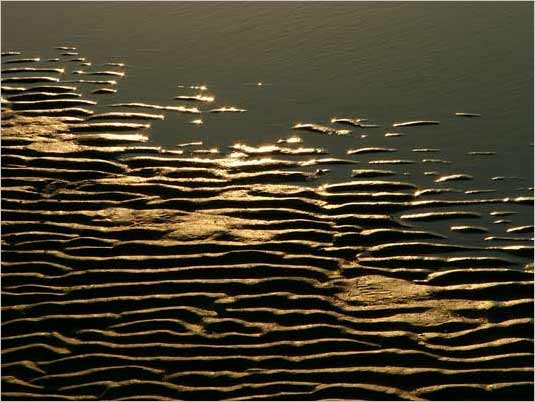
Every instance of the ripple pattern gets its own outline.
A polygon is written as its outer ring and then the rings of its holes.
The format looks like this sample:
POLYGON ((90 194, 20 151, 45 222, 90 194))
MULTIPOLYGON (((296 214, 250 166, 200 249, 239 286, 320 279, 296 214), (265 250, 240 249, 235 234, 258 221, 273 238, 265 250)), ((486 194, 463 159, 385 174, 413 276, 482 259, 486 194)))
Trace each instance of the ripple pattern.
MULTIPOLYGON (((282 147, 258 148, 241 145, 241 158, 222 155, 201 158, 146 144, 148 125, 128 122, 164 118, 164 114, 114 113, 92 115, 93 101, 65 99, 60 94, 77 92, 77 87, 45 86, 41 83, 54 80, 4 80, 11 85, 40 83, 36 91, 24 87, 2 106, 2 398, 8 400, 34 399, 97 400, 107 399, 266 400, 365 399, 372 400, 484 399, 529 400, 533 391, 533 239, 489 246, 462 244, 418 225, 430 221, 443 225, 449 234, 451 219, 480 218, 472 206, 490 205, 506 210, 533 203, 533 197, 464 199, 462 191, 444 201, 434 191, 423 193, 409 181, 387 180, 388 170, 355 170, 347 182, 317 186, 314 168, 326 163, 349 163, 348 178, 353 162, 333 159, 294 159, 319 152, 291 152, 282 147), (106 123, 64 121, 79 116, 106 123)), ((2 54, 13 63, 37 65, 40 60, 18 58, 18 51, 2 54)), ((511 227, 509 234, 533 235, 533 226, 511 227)), ((438 123, 430 120, 397 124, 402 126, 438 123)), ((413 161, 374 161, 378 163, 408 163, 413 161)))

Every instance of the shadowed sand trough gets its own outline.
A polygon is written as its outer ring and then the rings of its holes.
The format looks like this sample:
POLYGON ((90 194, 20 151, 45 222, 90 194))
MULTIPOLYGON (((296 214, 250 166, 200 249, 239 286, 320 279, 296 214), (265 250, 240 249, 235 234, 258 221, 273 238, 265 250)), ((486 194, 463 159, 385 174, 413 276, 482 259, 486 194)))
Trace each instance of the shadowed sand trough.
MULTIPOLYGON (((533 197, 491 198, 433 198, 437 192, 423 193, 411 182, 387 179, 391 170, 354 170, 352 181, 320 186, 314 183, 325 163, 352 163, 344 160, 292 159, 291 148, 236 146, 241 155, 196 158, 182 149, 167 150, 147 144, 146 125, 123 121, 159 119, 164 115, 124 114, 91 115, 91 101, 62 99, 60 90, 23 90, 11 93, 38 93, 32 100, 9 100, 2 111, 2 399, 201 399, 308 400, 334 398, 385 400, 392 399, 530 399, 533 394, 533 265, 531 261, 533 227, 512 228, 513 243, 488 246, 465 245, 418 226, 423 221, 447 222, 453 218, 479 218, 469 206, 493 205, 499 210, 533 203, 533 197)), ((360 149, 351 153, 392 151, 388 149, 360 149)))

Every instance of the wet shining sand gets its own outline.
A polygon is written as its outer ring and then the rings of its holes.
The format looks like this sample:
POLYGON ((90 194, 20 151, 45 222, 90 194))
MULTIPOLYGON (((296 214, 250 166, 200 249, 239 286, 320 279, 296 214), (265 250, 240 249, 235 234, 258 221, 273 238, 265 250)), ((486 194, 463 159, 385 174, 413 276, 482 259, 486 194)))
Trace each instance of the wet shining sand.
MULTIPOLYGON (((279 145, 260 146, 237 144, 228 150, 206 149, 200 141, 167 149, 150 144, 150 121, 165 118, 166 113, 204 113, 196 107, 127 103, 125 112, 93 113, 95 102, 82 99, 95 89, 94 83, 73 81, 66 74, 53 86, 46 77, 3 81, 2 134, 2 399, 200 399, 295 400, 342 399, 398 400, 530 400, 533 394, 533 225, 508 226, 508 238, 492 239, 488 229, 476 223, 489 206, 496 217, 512 214, 516 208, 532 208, 533 196, 497 198, 483 194, 473 199, 463 192, 441 188, 422 189, 407 179, 390 178, 396 165, 417 162, 398 159, 369 161, 369 170, 355 160, 328 158, 322 149, 306 147, 299 139, 281 140, 279 145), (348 164, 348 181, 319 185, 316 180, 333 164, 348 164), (485 245, 463 244, 458 232, 490 237, 485 245), (449 237, 420 226, 430 221, 445 227, 449 237), (62 93, 78 93, 77 99, 63 98, 62 93), (65 86, 66 82, 90 86, 65 86)), ((347 132, 321 125, 306 124, 294 128, 338 136, 347 132)), ((349 155, 382 152, 395 154, 395 148, 362 148, 347 150, 349 155)), ((247 112, 239 107, 209 107, 206 112, 247 112)), ((436 178, 436 184, 468 178, 461 175, 436 178)), ((24 64, 17 51, 5 56, 24 64)), ((99 103, 112 95, 103 90, 99 103)), ((439 152, 415 147, 414 152, 439 152)), ((434 121, 402 123, 432 125, 434 121)), ((37 69, 38 60, 25 60, 37 69)), ((33 69, 12 74, 35 73, 33 69)))

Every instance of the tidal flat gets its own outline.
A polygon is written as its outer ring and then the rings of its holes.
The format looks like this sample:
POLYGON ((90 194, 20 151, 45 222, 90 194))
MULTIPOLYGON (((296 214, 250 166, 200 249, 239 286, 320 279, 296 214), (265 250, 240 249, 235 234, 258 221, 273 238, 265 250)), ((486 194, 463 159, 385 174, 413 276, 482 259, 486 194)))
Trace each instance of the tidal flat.
MULTIPOLYGON (((1 132, 2 246, 2 400, 309 400, 332 399, 389 400, 531 400, 533 396, 534 251, 532 146, 533 70, 500 86, 488 86, 489 78, 477 82, 479 93, 470 84, 434 77, 436 86, 445 90, 440 98, 429 92, 425 74, 434 70, 423 65, 393 99, 377 85, 382 75, 399 78, 403 71, 367 70, 366 63, 392 59, 371 46, 383 18, 412 14, 420 24, 434 22, 455 41, 453 29, 441 24, 436 12, 462 11, 483 26, 502 20, 523 22, 509 27, 511 38, 523 38, 530 25, 522 16, 531 5, 489 5, 482 14, 474 4, 321 4, 243 5, 174 3, 150 6, 159 20, 145 20, 139 4, 38 5, 42 14, 33 31, 81 13, 102 17, 105 29, 90 29, 92 23, 81 21, 67 37, 60 26, 48 38, 16 36, 13 28, 31 6, 2 3, 2 121, 1 132), (265 47, 281 49, 277 54, 249 48, 249 65, 242 65, 243 42, 233 48, 201 28, 221 17, 235 24, 215 32, 251 41, 243 32, 266 33, 265 47), (188 28, 206 47, 187 54, 188 28), (117 30, 144 21, 126 44, 117 30), (343 23, 365 16, 369 24, 358 28, 343 23), (207 65, 209 51, 230 63, 207 65), (122 28, 110 23, 123 11, 128 21, 122 28), (519 79, 532 82, 528 92, 518 91, 519 79), (234 52, 235 59, 227 59, 215 44, 234 52), (103 36, 118 40, 102 49, 103 36), (318 29, 318 46, 298 40, 315 38, 318 29), (335 64, 313 54, 331 54, 335 64), (455 96, 444 88, 457 82, 455 96), (183 62, 169 64, 178 53, 183 62), (282 15, 300 15, 283 22, 282 15), (260 68, 259 60, 272 63, 260 68)), ((503 34, 504 25, 467 40, 467 48, 503 34)), ((469 73, 474 66, 451 61, 445 75, 469 73)), ((445 61, 438 52, 421 56, 436 68, 445 61)), ((522 60, 531 52, 533 47, 516 49, 510 57, 522 60)), ((506 77, 507 63, 500 61, 490 66, 506 77)), ((403 22, 405 37, 423 30, 403 22)), ((391 27, 383 27, 385 37, 397 41, 391 27)), ((508 44, 496 41, 497 52, 508 44)), ((474 27, 457 24, 468 33, 474 27)))

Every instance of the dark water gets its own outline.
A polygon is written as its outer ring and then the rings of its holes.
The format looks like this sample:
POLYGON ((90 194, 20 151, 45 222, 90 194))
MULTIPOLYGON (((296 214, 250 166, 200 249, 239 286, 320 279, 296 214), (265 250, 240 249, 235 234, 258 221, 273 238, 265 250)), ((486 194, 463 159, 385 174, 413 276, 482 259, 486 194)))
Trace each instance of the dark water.
MULTIPOLYGON (((81 54, 95 65, 111 61, 127 63, 126 76, 118 82, 118 94, 99 99, 100 104, 119 102, 142 102, 172 105, 185 104, 172 97, 196 92, 176 87, 204 84, 216 98, 214 106, 229 105, 247 109, 247 113, 203 115, 204 125, 197 127, 188 123, 196 116, 168 113, 164 121, 152 123, 151 136, 153 142, 167 146, 201 139, 207 147, 218 147, 225 155, 228 145, 238 141, 253 145, 266 144, 293 134, 291 126, 297 122, 328 123, 331 117, 364 117, 381 127, 366 129, 353 128, 353 136, 342 137, 303 132, 304 145, 327 148, 331 157, 344 157, 349 148, 380 146, 396 148, 398 152, 391 155, 367 155, 355 158, 365 163, 353 168, 365 168, 368 160, 437 158, 452 161, 447 165, 435 163, 392 166, 401 176, 408 172, 412 181, 423 187, 433 187, 433 177, 424 175, 424 171, 436 171, 441 174, 464 173, 474 176, 474 181, 446 184, 461 189, 496 189, 492 196, 525 195, 533 180, 533 4, 528 2, 464 3, 452 2, 436 3, 372 2, 328 3, 192 3, 58 2, 2 3, 2 50, 18 50, 29 56, 52 57, 58 55, 53 46, 64 45, 76 46, 81 54), (416 119, 440 120, 439 126, 392 129, 391 123, 416 119), (411 148, 440 148, 440 153, 416 155, 411 148), (467 156, 468 151, 496 151, 496 156, 467 156), (482 118, 453 117, 454 112, 480 113, 482 118), (491 181, 493 176, 518 176, 524 180, 491 181), (384 138, 384 132, 403 132, 404 137, 384 138)), ((323 181, 347 180, 350 176, 350 167, 333 167, 323 181)), ((513 218, 520 222, 532 222, 531 209, 513 218)))

